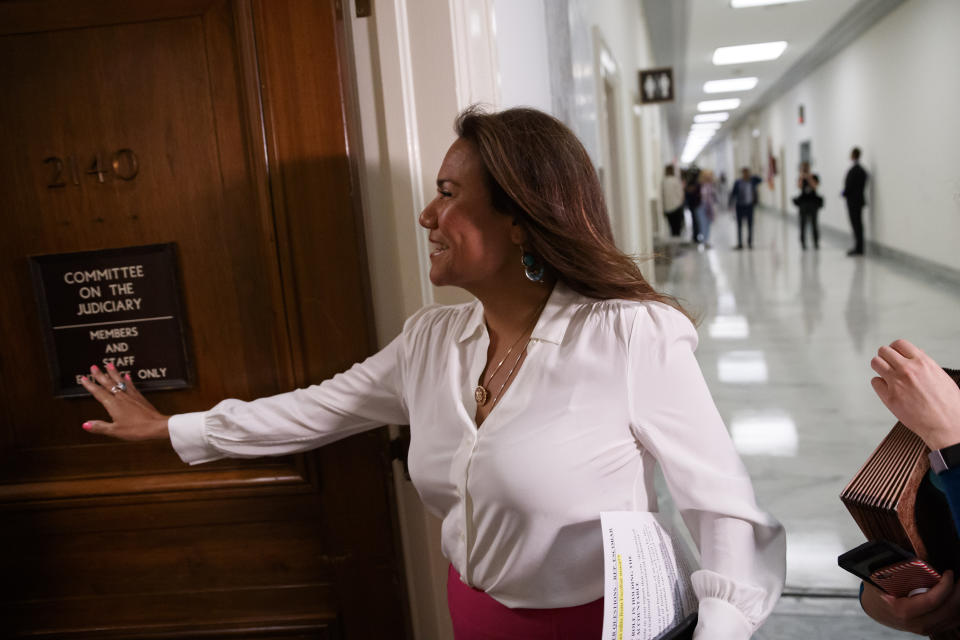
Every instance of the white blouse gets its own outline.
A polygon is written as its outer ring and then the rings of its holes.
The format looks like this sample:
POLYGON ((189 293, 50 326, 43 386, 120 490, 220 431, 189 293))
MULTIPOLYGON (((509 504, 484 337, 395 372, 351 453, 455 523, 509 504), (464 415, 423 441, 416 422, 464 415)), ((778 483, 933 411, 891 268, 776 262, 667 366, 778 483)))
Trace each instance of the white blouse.
POLYGON ((287 454, 313 448, 383 424, 411 424, 410 475, 426 507, 442 519, 442 551, 466 582, 510 607, 554 608, 584 604, 603 597, 601 511, 658 509, 653 482, 654 462, 659 462, 674 500, 700 550, 701 568, 691 578, 700 602, 696 639, 748 639, 771 611, 782 589, 785 572, 785 539, 781 525, 757 507, 750 480, 730 440, 692 353, 698 340, 693 326, 680 312, 660 303, 589 299, 557 283, 534 330, 526 359, 509 388, 478 430, 473 392, 484 366, 489 342, 480 302, 422 309, 408 320, 401 335, 376 354, 322 384, 250 402, 225 400, 207 412, 176 415, 170 419, 171 442, 182 459, 192 464, 220 458, 287 454))

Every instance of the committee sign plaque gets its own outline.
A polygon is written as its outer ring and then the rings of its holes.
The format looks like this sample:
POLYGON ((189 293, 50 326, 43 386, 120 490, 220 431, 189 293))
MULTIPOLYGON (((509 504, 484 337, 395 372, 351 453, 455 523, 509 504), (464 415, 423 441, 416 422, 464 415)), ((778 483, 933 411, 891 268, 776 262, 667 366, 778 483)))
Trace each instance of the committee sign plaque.
POLYGON ((55 394, 59 397, 88 395, 79 382, 80 376, 89 375, 90 366, 96 364, 103 368, 110 362, 123 374, 128 373, 140 390, 176 389, 191 386, 192 374, 184 333, 184 324, 176 267, 175 245, 171 243, 93 251, 35 256, 29 258, 55 394))

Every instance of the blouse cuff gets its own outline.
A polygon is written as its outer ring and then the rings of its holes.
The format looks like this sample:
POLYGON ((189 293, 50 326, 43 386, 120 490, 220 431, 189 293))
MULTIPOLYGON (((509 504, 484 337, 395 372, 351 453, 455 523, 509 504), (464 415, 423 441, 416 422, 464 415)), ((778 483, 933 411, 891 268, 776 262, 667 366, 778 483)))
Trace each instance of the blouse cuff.
POLYGON ((752 626, 738 609, 727 601, 714 597, 699 599, 699 616, 697 626, 693 638, 697 640, 749 640, 754 630, 752 626))
MULTIPOLYGON (((748 627, 748 634, 760 626, 763 622, 767 614, 765 610, 766 591, 753 585, 738 582, 710 570, 698 570, 691 575, 692 586, 700 601, 700 613, 702 619, 704 612, 704 602, 718 601, 730 606, 724 608, 730 610, 729 616, 736 612, 740 622, 748 627)), ((710 605, 712 610, 717 605, 710 605)))
POLYGON ((168 423, 168 427, 172 446, 182 461, 192 465, 212 461, 223 457, 223 455, 207 443, 204 434, 204 424, 205 412, 192 412, 194 413, 177 414, 170 417, 168 423))

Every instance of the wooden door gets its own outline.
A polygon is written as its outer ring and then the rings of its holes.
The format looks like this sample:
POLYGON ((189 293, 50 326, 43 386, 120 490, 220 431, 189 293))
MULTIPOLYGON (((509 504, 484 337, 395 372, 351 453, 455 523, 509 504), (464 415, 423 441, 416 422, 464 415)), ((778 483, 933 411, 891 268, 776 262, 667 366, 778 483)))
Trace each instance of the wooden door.
POLYGON ((123 443, 83 433, 81 422, 106 415, 91 398, 54 398, 27 256, 175 242, 193 379, 191 388, 148 394, 163 413, 203 410, 225 397, 250 399, 321 381, 369 354, 373 346, 365 257, 348 151, 349 105, 338 4, 331 0, 188 0, 127 2, 119 0, 0 1, 0 216, 0 509, 1 633, 4 637, 111 638, 389 638, 410 636, 385 432, 377 430, 303 456, 184 466, 167 443, 123 443))

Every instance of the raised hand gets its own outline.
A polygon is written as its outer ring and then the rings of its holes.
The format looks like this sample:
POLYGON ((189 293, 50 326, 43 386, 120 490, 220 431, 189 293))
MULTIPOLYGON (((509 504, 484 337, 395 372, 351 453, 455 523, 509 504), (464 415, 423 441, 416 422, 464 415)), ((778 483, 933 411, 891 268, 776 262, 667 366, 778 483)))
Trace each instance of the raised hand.
POLYGON ((887 346, 880 347, 878 355, 871 360, 871 367, 879 375, 871 380, 871 384, 881 400, 900 421, 924 440, 931 449, 938 449, 960 443, 960 389, 935 361, 921 350, 906 340, 898 340, 887 346))
POLYGON ((168 416, 162 415, 142 395, 135 387, 129 375, 122 377, 112 364, 107 364, 105 373, 95 365, 91 367, 91 376, 81 378, 81 384, 104 406, 114 422, 92 420, 84 423, 83 428, 89 432, 107 435, 125 440, 166 439, 169 435, 167 424, 168 416))

